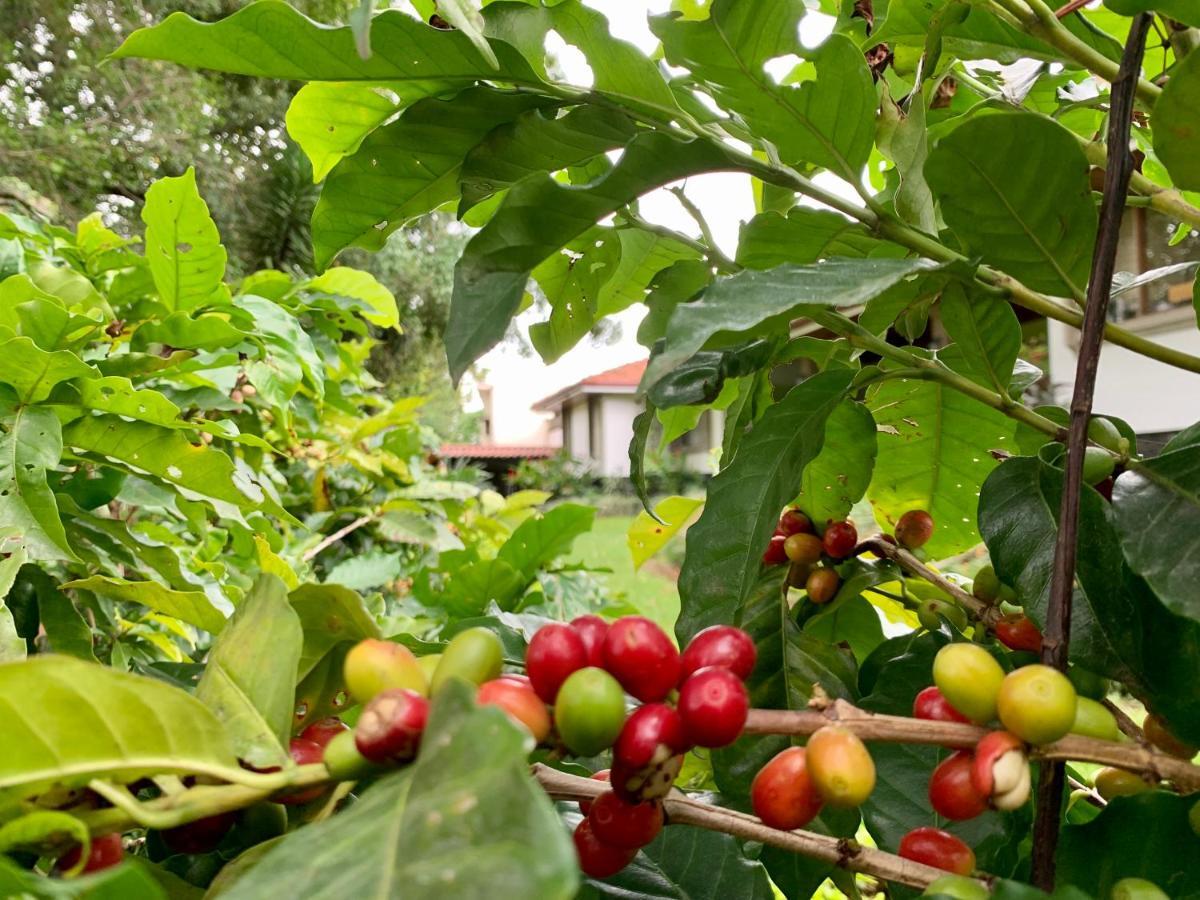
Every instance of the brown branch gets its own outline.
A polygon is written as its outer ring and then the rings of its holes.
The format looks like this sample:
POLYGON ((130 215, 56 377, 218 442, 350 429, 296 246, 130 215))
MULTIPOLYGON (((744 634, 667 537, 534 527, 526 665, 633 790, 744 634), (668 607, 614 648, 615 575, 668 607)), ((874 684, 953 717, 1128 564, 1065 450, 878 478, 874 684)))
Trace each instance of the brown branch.
POLYGON ((302 560, 308 562, 330 546, 373 520, 374 514, 364 514, 347 525, 324 538, 321 542, 303 553, 302 560))
POLYGON ((1061 20, 1067 16, 1081 9, 1094 0, 1072 0, 1055 11, 1055 17, 1061 20))
POLYGON ((1123 710, 1110 700, 1105 699, 1100 702, 1112 713, 1121 732, 1135 741, 1144 742, 1144 737, 1141 729, 1123 710))
MULTIPOLYGON (((755 841, 819 860, 841 868, 922 889, 946 873, 941 870, 872 848, 865 847, 852 840, 835 838, 802 830, 784 831, 768 827, 755 817, 748 814, 699 802, 674 792, 664 800, 664 811, 669 823, 690 825, 729 834, 744 840, 755 841)), ((571 775, 541 764, 532 766, 533 775, 553 799, 567 801, 590 800, 608 790, 606 785, 592 779, 571 775)))
MULTIPOLYGON (((1074 591, 1083 464, 1099 360, 1103 341, 1124 207, 1134 163, 1129 147, 1133 112, 1147 34, 1153 19, 1153 13, 1141 13, 1133 21, 1117 75, 1112 83, 1107 141, 1108 153, 1099 223, 1089 279, 1071 409, 1067 459, 1041 661, 1063 671, 1067 668, 1072 596, 1074 591)), ((1057 846, 1066 773, 1061 763, 1043 767, 1039 779, 1033 838, 1032 884, 1048 892, 1054 890, 1057 846)))
POLYGON ((895 563, 908 574, 917 576, 935 585, 948 594, 961 606, 987 626, 993 625, 1002 615, 998 607, 983 602, 918 559, 909 551, 878 536, 864 539, 859 545, 858 550, 866 550, 879 557, 887 559, 895 563))

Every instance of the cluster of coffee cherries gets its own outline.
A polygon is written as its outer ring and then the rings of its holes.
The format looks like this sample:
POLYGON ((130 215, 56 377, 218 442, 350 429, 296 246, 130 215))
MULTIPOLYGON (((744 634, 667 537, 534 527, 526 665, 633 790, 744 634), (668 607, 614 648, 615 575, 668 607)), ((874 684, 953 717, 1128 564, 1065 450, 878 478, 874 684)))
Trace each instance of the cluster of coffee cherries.
POLYGON ((547 624, 531 638, 526 655, 526 673, 539 699, 552 706, 556 737, 571 754, 587 758, 612 748, 612 767, 593 777, 609 782, 611 789, 579 807, 586 814, 573 833, 582 872, 597 879, 611 876, 630 863, 641 847, 653 840, 663 826, 662 798, 669 792, 682 766, 684 754, 693 747, 718 748, 734 743, 743 730, 750 702, 744 682, 754 668, 757 650, 748 634, 732 626, 713 626, 696 635, 681 654, 661 627, 641 616, 628 616, 609 623, 595 616, 583 616, 567 624, 547 624), (626 694, 641 703, 627 716, 626 694))
POLYGON ((790 562, 789 583, 798 587, 803 586, 810 601, 819 604, 828 602, 836 596, 840 583, 840 578, 834 566, 854 553, 858 543, 857 530, 852 522, 829 520, 819 536, 810 518, 797 508, 789 508, 783 512, 762 558, 765 565, 781 565, 790 562))
POLYGON ((1011 650, 1035 653, 1040 653, 1042 646, 1042 632, 1018 607, 1018 596, 1012 587, 1000 581, 991 564, 982 567, 976 574, 972 582, 971 591, 976 598, 990 605, 999 604, 1001 609, 1007 610, 992 626, 992 630, 999 641, 1011 650))

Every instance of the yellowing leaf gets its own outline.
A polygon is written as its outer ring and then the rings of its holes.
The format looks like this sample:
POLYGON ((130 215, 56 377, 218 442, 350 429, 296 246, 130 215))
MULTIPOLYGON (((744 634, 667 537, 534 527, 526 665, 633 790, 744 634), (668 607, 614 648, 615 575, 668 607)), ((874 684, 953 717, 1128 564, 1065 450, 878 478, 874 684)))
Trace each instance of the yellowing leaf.
POLYGON ((703 499, 678 496, 671 496, 656 504, 655 512, 663 524, 658 522, 645 511, 640 511, 630 527, 627 538, 634 563, 635 570, 640 568, 647 560, 661 550, 682 527, 703 503, 703 499))

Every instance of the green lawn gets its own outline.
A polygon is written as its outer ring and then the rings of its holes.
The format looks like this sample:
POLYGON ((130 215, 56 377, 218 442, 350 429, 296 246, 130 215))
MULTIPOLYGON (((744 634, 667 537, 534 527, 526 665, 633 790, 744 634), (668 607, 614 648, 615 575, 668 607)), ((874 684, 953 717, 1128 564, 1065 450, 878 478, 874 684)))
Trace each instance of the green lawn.
POLYGON ((617 602, 622 600, 659 624, 671 634, 679 609, 679 600, 675 580, 665 572, 668 567, 655 561, 665 558, 661 554, 647 562, 640 571, 634 571, 626 534, 633 520, 633 516, 607 516, 597 518, 593 530, 577 539, 568 560, 593 567, 610 569, 612 573, 600 575, 607 581, 612 601, 617 602))

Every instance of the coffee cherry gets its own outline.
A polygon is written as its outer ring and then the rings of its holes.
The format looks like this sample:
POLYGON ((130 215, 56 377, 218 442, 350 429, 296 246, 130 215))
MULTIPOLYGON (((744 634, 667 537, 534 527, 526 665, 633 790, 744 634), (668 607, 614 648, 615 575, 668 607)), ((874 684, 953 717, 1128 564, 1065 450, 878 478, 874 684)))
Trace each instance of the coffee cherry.
POLYGON ((969 719, 954 709, 941 693, 936 686, 930 686, 919 692, 914 700, 913 715, 916 718, 935 721, 970 723, 969 719))
POLYGON ((850 808, 858 806, 869 797, 875 785, 876 777, 874 762, 861 740, 853 733, 839 726, 823 726, 810 737, 807 746, 807 766, 810 779, 826 803, 836 808, 850 808))
POLYGON ((253 847, 286 833, 288 825, 288 817, 286 807, 277 803, 263 801, 238 811, 237 820, 229 839, 232 845, 239 848, 253 847))
POLYGON ((805 589, 809 600, 816 604, 824 604, 835 598, 840 586, 840 578, 835 570, 828 567, 821 567, 813 570, 809 575, 805 583, 805 589))
POLYGON ((666 697, 678 684, 681 670, 681 659, 678 650, 663 630, 649 619, 638 616, 628 616, 617 620, 609 629, 604 643, 605 667, 627 692, 642 702, 657 702, 666 697))
POLYGON ((756 775, 751 785, 751 801, 754 814, 770 827, 782 830, 792 830, 804 827, 821 811, 823 801, 808 773, 806 748, 790 747, 775 755, 756 775))
POLYGON ((1169 895, 1164 892, 1154 883, 1144 879, 1131 877, 1118 880, 1112 887, 1110 895, 1111 900, 1170 900, 1169 895))
POLYGON ((938 896, 954 898, 954 900, 988 900, 992 893, 980 882, 964 876, 956 875, 946 875, 937 879, 926 888, 923 896, 938 896))
POLYGON ((999 599, 1001 584, 992 565, 988 564, 982 567, 976 574, 972 583, 972 594, 978 599, 986 603, 994 603, 999 599))
POLYGON ((1128 771, 1112 767, 1106 767, 1099 770, 1095 775, 1093 779, 1094 786, 1101 797, 1107 801, 1119 796, 1131 796, 1151 790, 1151 786, 1138 775, 1128 771))
POLYGON ((408 689, 423 695, 428 695, 429 686, 425 675, 413 654, 401 644, 375 639, 366 639, 354 646, 347 654, 344 661, 344 680, 347 690, 356 701, 364 704, 383 691, 393 689, 408 689))
POLYGON ((1121 741, 1121 733, 1115 717, 1110 710, 1100 703, 1087 697, 1077 696, 1075 718, 1069 733, 1110 741, 1121 741))
POLYGON ((585 817, 577 826, 573 834, 573 839, 581 871, 590 878, 601 879, 614 875, 630 863, 638 853, 637 849, 618 848, 601 842, 593 833, 589 820, 585 817))
MULTIPOLYGON (((593 780, 601 781, 607 783, 610 781, 610 770, 604 769, 594 773, 589 777, 593 780)), ((586 816, 590 810, 592 805, 591 801, 583 800, 579 800, 577 804, 581 813, 586 816)))
POLYGON ((726 668, 743 680, 748 679, 756 663, 757 651, 753 639, 744 630, 726 625, 713 625, 696 634, 688 644, 681 657, 681 678, 686 679, 699 669, 714 666, 726 668))
POLYGON ((785 554, 789 561, 803 565, 812 565, 820 560, 823 552, 823 544, 821 539, 810 533, 801 533, 790 535, 785 541, 784 546, 785 554))
POLYGON ((1143 724, 1143 733, 1146 739, 1157 748, 1170 755, 1190 761, 1200 750, 1195 746, 1182 741, 1169 731, 1163 719, 1155 714, 1149 714, 1143 724))
POLYGON ((698 671, 685 680, 680 690, 677 707, 684 726, 684 731, 690 743, 705 748, 720 748, 733 743, 740 735, 745 724, 749 707, 749 696, 743 682, 729 669, 710 667, 698 671))
POLYGON ((917 610, 918 621, 929 631, 937 631, 941 629, 943 619, 960 632, 965 631, 968 625, 968 618, 966 612, 954 602, 947 598, 930 597, 921 601, 917 610))
POLYGON ((442 657, 430 682, 430 694, 435 696, 450 678, 456 677, 476 686, 499 676, 503 665, 503 646, 498 636, 488 628, 474 627, 458 633, 450 641, 442 653, 442 657))
POLYGON ((1109 419, 1102 416, 1092 416, 1088 423, 1087 436, 1090 441, 1112 450, 1120 452, 1122 437, 1121 433, 1115 424, 1109 419))
POLYGON ((1075 666, 1071 666, 1068 670, 1067 675, 1076 689, 1078 695, 1101 701, 1106 697, 1109 687, 1108 680, 1098 675, 1075 666))
MULTIPOLYGON (((290 758, 297 765, 306 765, 322 763, 325 748, 313 741, 301 738, 294 738, 290 741, 288 750, 290 758)), ((300 805, 311 802, 324 794, 326 790, 325 786, 319 785, 280 795, 274 798, 277 802, 288 805, 300 805)), ((408 692, 421 699, 419 695, 414 692, 408 692)))
POLYGON ((476 697, 478 705, 493 705, 502 709, 514 722, 527 730, 538 744, 544 741, 551 730, 550 717, 545 705, 531 687, 504 678, 500 678, 485 683, 479 687, 476 697))
POLYGON ((1198 801, 1190 807, 1188 815, 1189 825, 1194 834, 1200 838, 1200 801, 1198 801))
POLYGON ((1074 722, 1077 697, 1073 686, 1064 674, 1049 666, 1036 664, 1019 668, 1005 677, 998 693, 996 703, 999 718, 1007 730, 1031 744, 1045 744, 1059 739, 1069 732, 1074 722))
POLYGON ((627 849, 638 849, 651 843, 663 827, 664 819, 661 802, 654 800, 633 804, 624 802, 610 790, 596 798, 587 815, 593 833, 598 840, 612 846, 627 849))
POLYGON ((895 530, 895 536, 900 545, 910 549, 917 549, 925 545, 931 537, 934 529, 934 522, 930 514, 923 510, 910 510, 902 515, 897 523, 895 530))
POLYGON ((593 667, 586 667, 571 674, 559 689, 555 704, 555 722, 560 738, 572 753, 579 756, 592 756, 610 747, 621 732, 625 717, 625 699, 619 683, 606 671, 593 667))
POLYGON ((814 528, 810 518, 797 508, 789 508, 781 515, 777 528, 777 532, 786 536, 802 533, 813 534, 814 528))
MULTIPOLYGON (((109 834, 92 838, 89 854, 78 874, 87 874, 104 870, 119 864, 123 860, 124 852, 120 834, 109 834)), ((56 868, 62 872, 67 872, 75 868, 80 862, 82 849, 79 844, 66 851, 57 861, 56 868)))
POLYGON ((997 638, 1007 647, 1012 650, 1040 653, 1042 648, 1042 634, 1035 624, 1026 616, 1022 614, 1011 614, 1003 617, 994 624, 993 630, 997 638))
POLYGON ((441 660, 442 654, 438 653, 436 654, 430 654, 417 658, 418 665, 425 676, 427 683, 431 681, 441 660))
POLYGON ((588 665, 588 649, 579 630, 567 625, 553 623, 541 627, 533 636, 527 648, 525 662, 528 675, 535 691, 544 702, 553 703, 560 687, 567 677, 588 665))
POLYGON ((407 763, 416 757, 428 717, 429 702, 419 695, 409 690, 394 690, 381 693, 365 707, 354 729, 356 749, 368 760, 378 763, 407 763))
POLYGON ((300 733, 299 737, 316 743, 325 748, 337 735, 350 731, 350 727, 338 717, 326 717, 309 725, 300 733))
POLYGON ((959 642, 946 645, 938 651, 933 664, 934 682, 943 696, 954 708, 974 722, 983 724, 996 716, 996 699, 1005 674, 998 662, 983 648, 975 644, 959 642))
POLYGON ((1089 446, 1085 448, 1082 475, 1083 482, 1089 485, 1095 485, 1105 480, 1112 475, 1115 467, 1115 457, 1108 451, 1099 447, 1089 446))
POLYGON ((822 537, 823 550, 827 555, 836 560, 844 559, 852 554, 858 542, 856 527, 850 521, 829 521, 822 537))
POLYGON ((762 557, 762 562, 766 565, 779 565, 784 563, 788 560, 785 549, 785 545, 786 537, 780 534, 777 534, 772 536, 762 557))
POLYGON ((1005 812, 1020 808, 1028 800, 1031 790, 1031 774, 1023 742, 1016 736, 1008 732, 996 731, 987 734, 979 741, 975 749, 971 773, 973 788, 995 808, 1005 812))
POLYGON ((570 627, 576 631, 582 639, 586 654, 586 666, 604 667, 604 656, 603 643, 609 627, 609 623, 599 616, 592 614, 585 614, 577 617, 570 622, 570 627))
POLYGON ((159 835, 166 846, 175 853, 197 855, 211 852, 216 849, 235 824, 237 817, 234 812, 227 812, 194 821, 183 825, 161 831, 159 835))
POLYGON ((971 848, 958 838, 946 831, 926 826, 916 828, 909 832, 901 839, 898 852, 901 857, 963 876, 971 874, 975 868, 975 856, 971 848))
POLYGON ((346 731, 334 737, 324 748, 323 761, 332 778, 341 781, 357 780, 381 772, 381 767, 367 759, 357 749, 355 737, 353 731, 346 731))
POLYGON ((610 778, 614 791, 627 802, 634 803, 665 796, 682 766, 682 756, 689 748, 681 717, 676 710, 664 704, 646 704, 635 710, 624 725, 613 749, 613 765, 610 778))
POLYGON ((972 782, 973 754, 964 751, 953 754, 937 766, 931 776, 928 794, 931 805, 937 814, 953 821, 961 821, 976 817, 987 810, 987 797, 976 790, 972 782))

